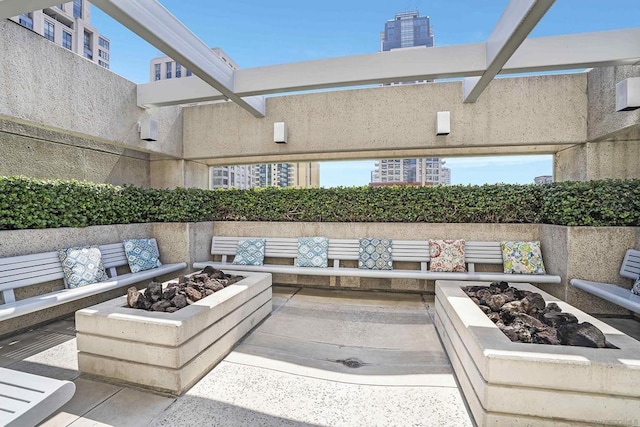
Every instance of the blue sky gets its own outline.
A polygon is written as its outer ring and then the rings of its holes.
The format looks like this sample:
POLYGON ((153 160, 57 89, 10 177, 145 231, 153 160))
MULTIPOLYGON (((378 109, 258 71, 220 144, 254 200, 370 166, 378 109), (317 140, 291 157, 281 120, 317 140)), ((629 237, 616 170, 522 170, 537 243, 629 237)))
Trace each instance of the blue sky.
MULTIPOLYGON (((430 15, 436 45, 441 46, 480 42, 486 40, 509 0, 452 0, 399 2, 390 0, 371 0, 306 2, 298 0, 231 0, 165 0, 160 2, 208 45, 220 47, 242 68, 341 56, 379 52, 379 34, 385 22, 398 12, 418 9, 421 15, 430 15)), ((640 27, 640 0, 557 0, 532 33, 533 37, 640 27)), ((447 158, 447 167, 452 168, 452 184, 478 184, 499 182, 530 183, 535 176, 552 174, 552 156, 515 156, 507 157, 447 158)), ((93 6, 92 11, 92 24, 111 41, 110 65, 112 71, 136 83, 149 82, 149 60, 163 54, 93 6)), ((368 185, 374 161, 361 162, 330 162, 321 164, 321 186, 368 185)))

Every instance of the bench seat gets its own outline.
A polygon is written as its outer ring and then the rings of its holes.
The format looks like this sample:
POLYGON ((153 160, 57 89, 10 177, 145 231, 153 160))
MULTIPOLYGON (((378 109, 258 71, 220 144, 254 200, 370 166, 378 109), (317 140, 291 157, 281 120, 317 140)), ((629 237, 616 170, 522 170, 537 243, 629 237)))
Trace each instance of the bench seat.
MULTIPOLYGON (((570 281, 571 285, 636 313, 640 313, 640 296, 632 293, 631 290, 615 284, 604 283, 584 280, 575 278, 570 281)), ((626 252, 620 271, 619 276, 634 280, 638 278, 640 274, 640 250, 629 249, 626 252)))
POLYGON ((74 382, 58 380, 3 368, 0 368, 0 425, 10 427, 35 426, 51 415, 72 398, 76 388, 74 382))
POLYGON ((0 287, 5 303, 0 305, 0 321, 9 319, 91 296, 181 270, 187 267, 187 263, 164 264, 157 268, 136 273, 117 274, 117 267, 128 266, 123 244, 117 243, 99 246, 103 262, 109 274, 109 280, 73 289, 63 289, 15 301, 13 289, 58 280, 64 277, 61 263, 56 252, 52 252, 4 258, 0 259, 0 287))
POLYGON ((210 261, 195 262, 192 267, 199 269, 209 266, 224 270, 240 270, 261 272, 318 276, 336 276, 411 279, 442 280, 504 281, 526 283, 560 283, 561 277, 553 275, 541 275, 507 274, 499 272, 475 272, 475 264, 503 264, 500 242, 465 242, 465 257, 468 272, 432 272, 427 269, 429 258, 429 241, 392 240, 393 262, 413 262, 420 263, 420 269, 410 270, 404 269, 382 270, 372 270, 341 266, 342 261, 357 261, 359 257, 359 239, 329 239, 328 260, 334 262, 326 268, 294 266, 297 255, 297 238, 265 238, 265 257, 282 258, 291 259, 291 264, 286 265, 276 264, 266 264, 259 266, 235 265, 228 261, 228 256, 234 256, 238 241, 249 237, 223 237, 217 236, 212 239, 211 255, 223 258, 220 262, 210 261))

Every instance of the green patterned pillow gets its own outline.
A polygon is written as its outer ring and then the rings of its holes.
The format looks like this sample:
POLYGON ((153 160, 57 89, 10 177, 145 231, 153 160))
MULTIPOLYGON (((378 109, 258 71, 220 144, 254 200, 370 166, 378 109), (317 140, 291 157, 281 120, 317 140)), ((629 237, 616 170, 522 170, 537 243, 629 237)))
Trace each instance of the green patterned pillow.
POLYGON ((540 241, 503 241, 501 244, 503 261, 504 273, 513 274, 546 274, 541 252, 540 241))
POLYGON ((233 261, 233 264, 240 265, 251 265, 256 266, 263 265, 266 239, 245 239, 239 241, 237 247, 236 254, 233 261))
POLYGON ((302 237, 298 239, 298 251, 296 261, 296 266, 301 267, 313 267, 328 268, 328 237, 302 237))
POLYGON ((101 258, 101 252, 97 246, 90 246, 88 247, 73 247, 58 250, 58 255, 63 267, 65 288, 72 289, 99 282, 109 280, 101 258))
POLYGON ((358 266, 360 269, 383 270, 393 270, 392 243, 392 239, 364 238, 359 241, 360 245, 359 252, 359 261, 358 266))

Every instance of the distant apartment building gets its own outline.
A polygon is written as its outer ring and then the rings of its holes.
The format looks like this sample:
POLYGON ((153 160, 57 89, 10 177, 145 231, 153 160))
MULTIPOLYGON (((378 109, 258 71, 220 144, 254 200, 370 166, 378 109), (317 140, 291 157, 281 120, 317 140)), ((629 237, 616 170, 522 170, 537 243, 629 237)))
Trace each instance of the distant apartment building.
POLYGON ((449 169, 443 166, 445 163, 441 158, 429 158, 397 159, 377 160, 374 165, 375 169, 371 174, 371 186, 398 184, 397 185, 451 185, 451 174, 449 169))
MULTIPOLYGON (((169 79, 189 77, 193 75, 191 71, 187 69, 179 63, 167 56, 161 56, 151 60, 150 67, 150 82, 169 79)), ((219 47, 211 48, 211 50, 218 56, 233 70, 237 70, 238 68, 237 64, 223 51, 219 47)))
POLYGON ((272 186, 281 187, 291 187, 304 188, 319 187, 319 166, 318 162, 301 162, 297 163, 283 163, 248 165, 224 166, 216 166, 210 168, 210 188, 214 189, 219 188, 229 188, 246 189, 256 187, 268 187, 272 186))
POLYGON ((539 176, 534 178, 534 183, 538 185, 547 184, 552 184, 553 182, 553 176, 547 175, 543 175, 545 176, 539 176))
POLYGON ((109 69, 110 59, 110 40, 99 33, 97 29, 91 25, 91 18, 90 3, 86 0, 75 0, 32 12, 26 13, 10 19, 63 47, 97 63, 103 67, 109 69))

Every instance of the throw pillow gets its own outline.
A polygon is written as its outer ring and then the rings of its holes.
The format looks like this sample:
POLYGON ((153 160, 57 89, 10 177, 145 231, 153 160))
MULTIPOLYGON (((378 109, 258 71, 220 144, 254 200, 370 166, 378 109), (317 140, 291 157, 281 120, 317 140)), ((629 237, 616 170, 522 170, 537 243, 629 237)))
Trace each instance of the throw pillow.
POLYGON ((359 250, 359 260, 358 267, 362 269, 383 270, 393 270, 392 243, 392 239, 364 238, 359 241, 360 245, 359 250))
POLYGON ((328 237, 302 237, 298 239, 298 251, 296 261, 296 266, 301 267, 319 267, 324 268, 328 267, 328 237))
POLYGON ((76 247, 66 248, 58 250, 58 255, 63 267, 65 289, 72 289, 103 281, 108 280, 108 277, 101 259, 101 252, 97 246, 90 246, 86 247, 76 247))
POLYGON ((465 240, 429 240, 430 258, 430 271, 439 272, 466 272, 465 261, 465 240))
POLYGON ((546 273, 542 257, 540 243, 539 241, 505 241, 501 243, 504 273, 513 274, 544 274, 546 273))
POLYGON ((636 279, 632 288, 632 293, 640 296, 640 274, 639 277, 636 279))
POLYGON ((237 247, 236 254, 233 261, 233 264, 240 265, 262 265, 264 261, 265 245, 265 239, 245 239, 239 241, 237 247))
POLYGON ((123 242, 125 252, 131 272, 135 273, 159 267, 163 264, 159 261, 159 251, 157 245, 156 239, 130 239, 123 242))

